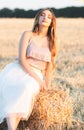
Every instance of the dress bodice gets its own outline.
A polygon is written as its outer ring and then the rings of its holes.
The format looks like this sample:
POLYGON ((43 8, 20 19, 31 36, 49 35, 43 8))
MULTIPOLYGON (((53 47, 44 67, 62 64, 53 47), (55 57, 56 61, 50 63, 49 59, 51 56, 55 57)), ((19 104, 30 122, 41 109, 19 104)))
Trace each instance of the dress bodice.
POLYGON ((28 59, 30 63, 31 64, 35 65, 37 67, 43 69, 41 70, 45 69, 46 64, 47 62, 51 62, 51 53, 48 46, 44 47, 42 47, 38 45, 31 39, 28 45, 26 54, 28 59))
POLYGON ((42 47, 38 45, 32 40, 30 40, 27 50, 27 57, 32 57, 37 59, 40 60, 47 62, 50 62, 51 60, 51 55, 50 51, 48 47, 42 47))

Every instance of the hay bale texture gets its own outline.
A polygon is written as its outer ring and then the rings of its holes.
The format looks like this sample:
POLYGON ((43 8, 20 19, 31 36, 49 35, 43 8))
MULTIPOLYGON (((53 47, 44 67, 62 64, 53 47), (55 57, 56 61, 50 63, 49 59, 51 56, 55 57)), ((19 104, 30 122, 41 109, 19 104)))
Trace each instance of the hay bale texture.
MULTIPOLYGON (((72 103, 68 93, 66 92, 68 91, 58 90, 47 90, 49 91, 41 92, 40 92, 38 96, 37 96, 35 101, 33 110, 29 119, 27 120, 29 121, 22 121, 20 122, 18 127, 17 130, 83 130, 84 128, 84 124, 83 122, 75 121, 74 119, 74 122, 72 118, 73 112, 72 103)), ((8 130, 7 127, 6 121, 5 121, 1 124, 0 125, 0 130, 8 130)))
POLYGON ((65 125, 63 124, 67 124, 67 126, 69 126, 72 120, 72 114, 73 112, 71 100, 67 92, 62 90, 47 90, 49 91, 41 92, 40 92, 35 101, 33 110, 31 115, 29 119, 26 123, 26 127, 27 125, 30 129, 31 130, 57 130, 58 125, 59 127, 65 125))

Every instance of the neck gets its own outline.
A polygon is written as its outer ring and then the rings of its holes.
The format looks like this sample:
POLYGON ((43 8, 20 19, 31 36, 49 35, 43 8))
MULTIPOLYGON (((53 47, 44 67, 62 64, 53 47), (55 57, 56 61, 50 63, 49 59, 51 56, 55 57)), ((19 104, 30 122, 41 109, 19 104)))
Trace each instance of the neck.
POLYGON ((46 35, 47 37, 48 28, 43 28, 43 27, 39 29, 39 34, 38 32, 39 36, 45 37, 46 35))

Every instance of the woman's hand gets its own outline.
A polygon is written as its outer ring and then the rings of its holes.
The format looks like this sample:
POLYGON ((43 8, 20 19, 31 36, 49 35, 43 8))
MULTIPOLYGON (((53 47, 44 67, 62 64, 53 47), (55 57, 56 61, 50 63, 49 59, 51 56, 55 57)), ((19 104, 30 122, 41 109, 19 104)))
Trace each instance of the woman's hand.
POLYGON ((46 85, 45 81, 39 80, 38 82, 40 86, 40 91, 44 91, 48 89, 47 85, 46 85))
POLYGON ((44 79, 43 83, 43 87, 46 92, 48 89, 48 87, 44 79))

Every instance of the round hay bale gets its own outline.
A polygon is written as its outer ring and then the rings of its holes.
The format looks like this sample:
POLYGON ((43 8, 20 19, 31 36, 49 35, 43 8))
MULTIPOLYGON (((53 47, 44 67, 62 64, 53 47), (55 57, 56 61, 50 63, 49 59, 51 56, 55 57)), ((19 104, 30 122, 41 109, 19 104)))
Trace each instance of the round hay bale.
POLYGON ((64 125, 62 124, 67 124, 67 125, 71 123, 72 119, 72 114, 73 112, 71 100, 67 92, 62 90, 47 90, 49 91, 40 92, 35 101, 33 110, 31 115, 28 121, 27 120, 27 124, 31 130, 46 130, 50 128, 50 130, 52 126, 56 129, 57 124, 64 125))

